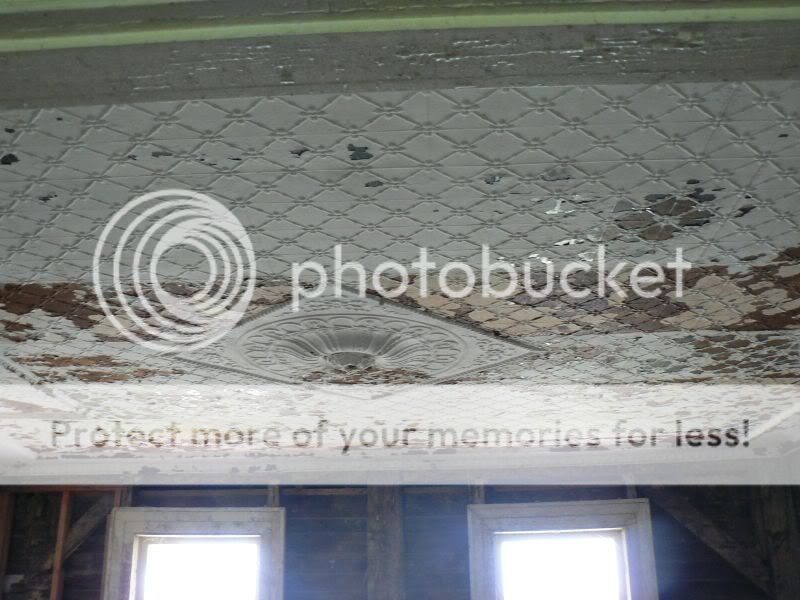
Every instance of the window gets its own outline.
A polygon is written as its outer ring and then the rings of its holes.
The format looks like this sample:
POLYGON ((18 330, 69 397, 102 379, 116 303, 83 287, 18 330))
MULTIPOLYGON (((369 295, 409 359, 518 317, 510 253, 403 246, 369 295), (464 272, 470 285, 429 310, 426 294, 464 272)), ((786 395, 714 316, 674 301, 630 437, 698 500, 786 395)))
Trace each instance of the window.
POLYGON ((529 600, 532 589, 536 592, 534 596, 544 598, 567 598, 601 600, 619 600, 626 597, 624 590, 624 558, 622 550, 622 538, 620 530, 599 530, 595 531, 541 532, 533 533, 501 533, 496 536, 497 553, 500 572, 500 587, 503 600, 529 600))
POLYGON ((236 600, 280 600, 282 596, 282 578, 284 516, 283 509, 274 508, 252 509, 209 509, 119 508, 112 515, 109 551, 105 573, 104 600, 173 600, 177 598, 191 598, 195 600, 216 600, 221 597, 236 600))
POLYGON ((657 600, 657 592, 648 501, 641 499, 631 500, 523 504, 470 505, 469 513, 472 600, 639 600, 657 600))
POLYGON ((137 584, 132 594, 139 600, 171 600, 177 598, 190 598, 194 600, 217 600, 221 598, 232 598, 238 600, 258 600, 258 589, 260 576, 259 561, 260 539, 255 536, 181 536, 159 537, 144 536, 137 540, 137 584))

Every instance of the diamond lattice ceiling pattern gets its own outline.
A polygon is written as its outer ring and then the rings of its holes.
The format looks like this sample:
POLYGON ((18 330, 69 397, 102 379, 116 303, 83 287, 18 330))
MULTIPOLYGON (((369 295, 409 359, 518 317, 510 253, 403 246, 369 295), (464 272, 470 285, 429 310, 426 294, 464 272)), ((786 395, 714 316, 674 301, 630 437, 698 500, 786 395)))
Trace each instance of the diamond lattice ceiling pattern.
MULTIPOLYGON (((495 335, 524 350, 518 357, 471 370, 470 382, 583 382, 790 381, 797 376, 800 303, 800 217, 798 187, 800 82, 762 82, 478 88, 174 102, 0 112, 0 236, 3 282, 0 309, 5 360, 14 373, 49 382, 248 382, 246 369, 211 360, 205 365, 152 353, 121 338, 102 313, 91 290, 91 256, 101 231, 114 212, 140 193, 174 187, 209 193, 231 209, 248 230, 257 256, 259 281, 248 320, 291 299, 287 280, 292 262, 313 259, 331 267, 334 244, 343 244, 346 259, 362 261, 369 269, 387 259, 409 264, 425 246, 432 260, 478 263, 482 243, 510 262, 588 260, 601 242, 616 260, 670 260, 679 246, 692 264, 684 297, 571 299, 559 294, 539 301, 521 291, 509 299, 420 297, 416 284, 398 299, 410 312, 460 324, 476 336, 495 335)), ((164 275, 189 288, 205 278, 201 255, 173 254, 162 264, 164 275)), ((132 418, 153 409, 133 403, 122 411, 132 418)), ((709 412, 686 401, 677 411, 709 412)), ((774 418, 778 407, 762 406, 759 415, 774 418)))
MULTIPOLYGON (((688 260, 733 263, 758 255, 773 257, 797 242, 797 220, 790 198, 796 184, 796 114, 800 93, 794 83, 633 85, 440 91, 161 103, 2 113, 5 150, 1 180, 6 197, 2 233, 6 253, 5 278, 83 279, 95 238, 110 213, 139 193, 171 186, 206 191, 226 202, 250 229, 259 253, 261 273, 285 274, 291 262, 319 255, 330 258, 333 243, 345 243, 357 259, 412 258, 421 244, 434 250, 433 258, 454 260, 475 255, 483 242, 507 258, 521 260, 536 251, 551 256, 574 256, 579 245, 602 240, 619 256, 663 255, 679 245, 687 249, 688 260)), ((189 255, 174 270, 182 276, 194 263, 189 255)))

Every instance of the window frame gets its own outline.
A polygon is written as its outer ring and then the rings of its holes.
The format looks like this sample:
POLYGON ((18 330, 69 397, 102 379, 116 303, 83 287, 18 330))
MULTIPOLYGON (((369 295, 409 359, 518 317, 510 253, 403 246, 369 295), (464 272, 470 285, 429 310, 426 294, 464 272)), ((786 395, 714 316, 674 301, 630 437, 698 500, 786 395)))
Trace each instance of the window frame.
POLYGON ((202 536, 213 537, 258 537, 260 550, 258 600, 283 600, 283 572, 285 525, 285 510, 281 508, 172 508, 127 507, 113 509, 109 523, 109 543, 105 563, 103 589, 103 600, 133 600, 140 597, 136 592, 136 582, 140 582, 143 574, 139 568, 140 552, 152 539, 202 536))
POLYGON ((499 563, 497 559, 498 533, 529 533, 550 531, 621 530, 624 547, 622 551, 626 558, 630 600, 658 600, 658 593, 649 503, 647 499, 611 500, 529 503, 511 504, 474 504, 468 506, 471 600, 500 600, 499 563))

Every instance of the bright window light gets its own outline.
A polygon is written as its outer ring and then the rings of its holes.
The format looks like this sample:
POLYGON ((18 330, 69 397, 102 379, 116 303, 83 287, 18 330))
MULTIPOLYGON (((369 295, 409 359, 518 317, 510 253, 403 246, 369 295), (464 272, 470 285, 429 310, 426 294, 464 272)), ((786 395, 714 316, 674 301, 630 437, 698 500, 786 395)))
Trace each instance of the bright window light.
POLYGON ((182 599, 203 600, 256 600, 259 581, 259 542, 257 537, 211 537, 150 538, 141 545, 145 569, 141 580, 141 600, 178 600, 182 599))
POLYGON ((503 600, 627 600, 627 585, 624 579, 625 568, 622 536, 620 531, 574 531, 568 532, 512 533, 497 533, 499 566, 503 600))

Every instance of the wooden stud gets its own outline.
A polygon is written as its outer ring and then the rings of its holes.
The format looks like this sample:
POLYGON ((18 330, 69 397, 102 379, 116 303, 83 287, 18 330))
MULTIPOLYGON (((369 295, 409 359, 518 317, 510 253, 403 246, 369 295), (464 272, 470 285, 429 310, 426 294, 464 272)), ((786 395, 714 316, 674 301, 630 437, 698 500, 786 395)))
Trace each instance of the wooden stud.
POLYGON ((62 492, 56 536, 56 543, 53 558, 53 567, 51 581, 50 596, 50 600, 61 600, 63 591, 63 565, 65 553, 65 547, 70 521, 72 494, 71 490, 62 492))
POLYGON ((397 486, 375 486, 367 488, 368 520, 367 543, 368 547, 367 600, 404 600, 404 570, 403 513, 401 488, 397 486))
POLYGON ((754 485, 750 490, 749 500, 750 510, 750 516, 753 524, 754 532, 753 548, 758 552, 761 560, 767 567, 770 579, 770 589, 774 590, 774 578, 770 547, 771 541, 766 524, 766 518, 764 507, 763 487, 759 485, 754 485))
MULTIPOLYGON (((70 557, 91 535, 107 518, 113 506, 114 502, 110 494, 106 493, 97 500, 69 529, 64 542, 62 561, 70 557)), ((49 571, 55 565, 55 553, 52 553, 42 564, 40 571, 49 571)))
POLYGON ((486 487, 483 485, 471 485, 468 490, 469 494, 469 504, 486 504, 486 487))
POLYGON ((0 600, 4 597, 5 580, 10 544, 13 514, 13 504, 14 496, 12 492, 5 491, 0 493, 0 600))
POLYGON ((798 522, 797 507, 792 488, 788 486, 763 486, 757 491, 760 497, 761 519, 766 550, 772 576, 773 597, 777 600, 797 600, 800 596, 800 526, 798 522))
POLYGON ((265 506, 268 507, 280 507, 280 487, 276 485, 272 485, 267 487, 266 491, 265 506))
POLYGON ((113 504, 115 508, 132 506, 133 502, 133 492, 131 487, 118 487, 113 492, 113 504))

